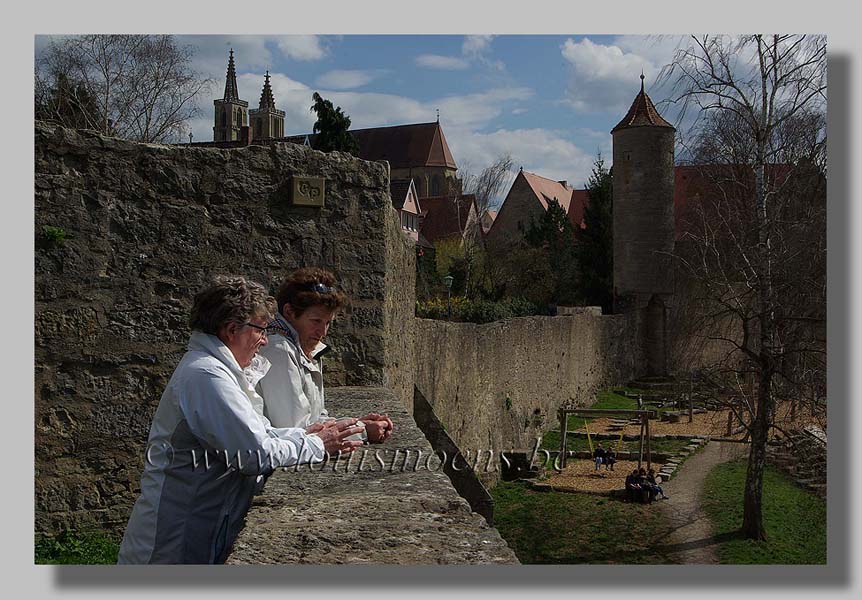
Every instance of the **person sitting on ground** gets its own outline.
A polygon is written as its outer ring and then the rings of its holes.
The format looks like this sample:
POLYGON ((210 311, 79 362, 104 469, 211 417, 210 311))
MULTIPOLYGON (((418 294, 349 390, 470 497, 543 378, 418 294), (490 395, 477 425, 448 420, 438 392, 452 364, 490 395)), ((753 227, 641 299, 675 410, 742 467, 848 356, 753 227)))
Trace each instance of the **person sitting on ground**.
POLYGON ((614 465, 616 461, 616 454, 613 447, 609 447, 606 452, 604 460, 606 470, 614 471, 614 465))
POLYGON ((647 474, 647 481, 655 490, 659 494, 661 494, 662 499, 668 499, 669 497, 665 495, 662 487, 657 482, 654 469, 650 468, 647 474))
POLYGON ((629 500, 635 501, 640 500, 643 490, 639 477, 639 473, 637 469, 635 469, 625 478, 625 486, 629 500))
POLYGON ((253 403, 261 401, 244 371, 256 359, 259 370, 266 371, 266 363, 255 355, 267 342, 266 327, 276 304, 261 285, 238 277, 218 277, 194 298, 190 319, 191 333, 186 351, 161 396, 150 430, 140 494, 132 510, 119 551, 118 564, 224 563, 241 528, 255 492, 260 490, 264 478, 276 468, 324 460, 326 453, 350 453, 362 444, 346 438, 362 431, 353 420, 312 429, 275 429, 253 409, 253 403))
POLYGON ((648 480, 648 476, 645 468, 641 467, 638 472, 638 476, 639 482, 642 488, 648 492, 648 502, 651 502, 655 500, 657 494, 657 490, 655 486, 651 485, 648 480))
POLYGON ((606 455, 605 451, 602 447, 601 444, 597 444, 597 446, 594 451, 594 455, 593 455, 595 462, 595 470, 598 471, 600 467, 603 463, 606 455))
MULTIPOLYGON (((278 313, 270 324, 270 344, 261 350, 261 354, 272 363, 272 367, 257 385, 264 402, 257 408, 276 427, 294 427, 307 428, 315 424, 331 420, 324 404, 324 391, 321 358, 329 348, 323 342, 331 323, 346 300, 344 293, 336 288, 336 278, 330 271, 319 268, 303 268, 295 271, 282 282, 276 294, 278 313)), ((382 443, 391 436, 394 428, 391 419, 385 415, 373 412, 359 418, 365 428, 364 436, 369 442, 382 443)))

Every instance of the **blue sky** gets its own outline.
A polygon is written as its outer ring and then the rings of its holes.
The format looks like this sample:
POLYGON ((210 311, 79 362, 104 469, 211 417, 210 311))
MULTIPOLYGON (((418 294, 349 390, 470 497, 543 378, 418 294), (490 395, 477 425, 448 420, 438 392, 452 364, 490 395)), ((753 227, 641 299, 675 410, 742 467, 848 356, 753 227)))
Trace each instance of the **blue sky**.
MULTIPOLYGON (((639 89, 641 68, 646 76, 647 92, 662 66, 672 59, 677 37, 550 35, 354 35, 332 36, 304 35, 267 36, 257 35, 179 35, 179 42, 196 47, 195 67, 216 81, 216 89, 202 103, 203 115, 191 124, 195 142, 212 139, 212 100, 223 94, 228 49, 234 49, 240 95, 253 109, 258 105, 265 71, 269 69, 277 107, 286 111, 285 130, 287 134, 310 132, 316 116, 309 109, 314 90, 343 108, 352 120, 352 128, 434 121, 439 108, 442 126, 458 166, 477 172, 503 153, 511 153, 517 166, 553 179, 565 179, 575 187, 583 187, 598 151, 611 161, 611 128, 622 118, 639 89)), ((651 96, 657 103, 663 97, 652 92, 651 96)))

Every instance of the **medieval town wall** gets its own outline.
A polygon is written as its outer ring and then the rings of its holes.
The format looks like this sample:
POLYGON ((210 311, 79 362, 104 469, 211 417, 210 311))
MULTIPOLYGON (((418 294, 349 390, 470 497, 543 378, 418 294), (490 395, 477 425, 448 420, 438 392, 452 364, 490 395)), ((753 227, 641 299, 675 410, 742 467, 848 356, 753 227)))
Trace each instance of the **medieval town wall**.
MULTIPOLYGON (((641 373, 643 357, 638 340, 640 325, 637 313, 604 316, 585 313, 569 316, 518 318, 486 324, 455 323, 416 318, 416 385, 449 435, 463 453, 493 450, 532 449, 538 436, 546 430, 556 428, 558 408, 566 403, 593 404, 597 391, 608 386, 623 384, 641 373)), ((495 484, 499 473, 479 473, 485 484, 495 484)))
POLYGON ((332 326, 328 341, 334 350, 325 361, 327 385, 389 386, 409 408, 413 400, 411 325, 414 306, 414 254, 402 237, 389 195, 387 166, 339 153, 324 154, 299 145, 283 144, 226 149, 141 144, 37 123, 35 129, 35 530, 45 532, 94 526, 121 532, 136 496, 150 422, 165 385, 183 353, 189 336, 188 316, 194 294, 215 274, 241 274, 274 290, 285 275, 299 266, 320 266, 334 270, 351 302, 332 326), (324 208, 293 206, 288 199, 291 176, 324 177, 326 198, 324 208), (44 227, 58 228, 46 235, 44 227))

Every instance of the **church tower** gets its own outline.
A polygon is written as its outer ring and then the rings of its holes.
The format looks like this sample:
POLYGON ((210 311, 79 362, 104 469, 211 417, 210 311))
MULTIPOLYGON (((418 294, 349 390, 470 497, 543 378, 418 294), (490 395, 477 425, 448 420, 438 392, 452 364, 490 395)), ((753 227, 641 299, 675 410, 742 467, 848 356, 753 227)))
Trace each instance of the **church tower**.
POLYGON ((247 122, 248 102, 240 99, 238 95, 233 51, 231 48, 229 58, 224 95, 223 100, 214 100, 214 118, 213 141, 232 141, 241 139, 241 129, 247 122))
POLYGON ((259 103, 259 108, 250 110, 250 122, 252 129, 252 135, 255 140, 270 138, 277 138, 284 137, 284 122, 285 112, 281 110, 276 109, 268 71, 266 71, 265 80, 259 103))
POLYGON ((611 131, 613 140, 613 202, 614 312, 643 311, 645 328, 645 353, 649 375, 667 375, 666 313, 672 291, 669 255, 674 249, 674 150, 675 128, 661 117, 650 98, 645 92, 642 73, 640 90, 626 115, 611 131))

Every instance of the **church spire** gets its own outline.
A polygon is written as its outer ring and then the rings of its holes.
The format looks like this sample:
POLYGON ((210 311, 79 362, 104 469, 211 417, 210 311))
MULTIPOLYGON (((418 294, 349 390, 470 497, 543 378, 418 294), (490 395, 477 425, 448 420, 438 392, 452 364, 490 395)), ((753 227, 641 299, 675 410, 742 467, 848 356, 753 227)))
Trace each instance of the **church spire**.
POLYGON ((229 61, 227 71, 225 88, 223 100, 226 101, 237 101, 239 100, 233 52, 231 47, 229 57, 229 61))
POLYGON ((259 103, 259 109, 274 109, 275 107, 274 97, 270 83, 270 76, 267 69, 265 76, 265 80, 259 103))

